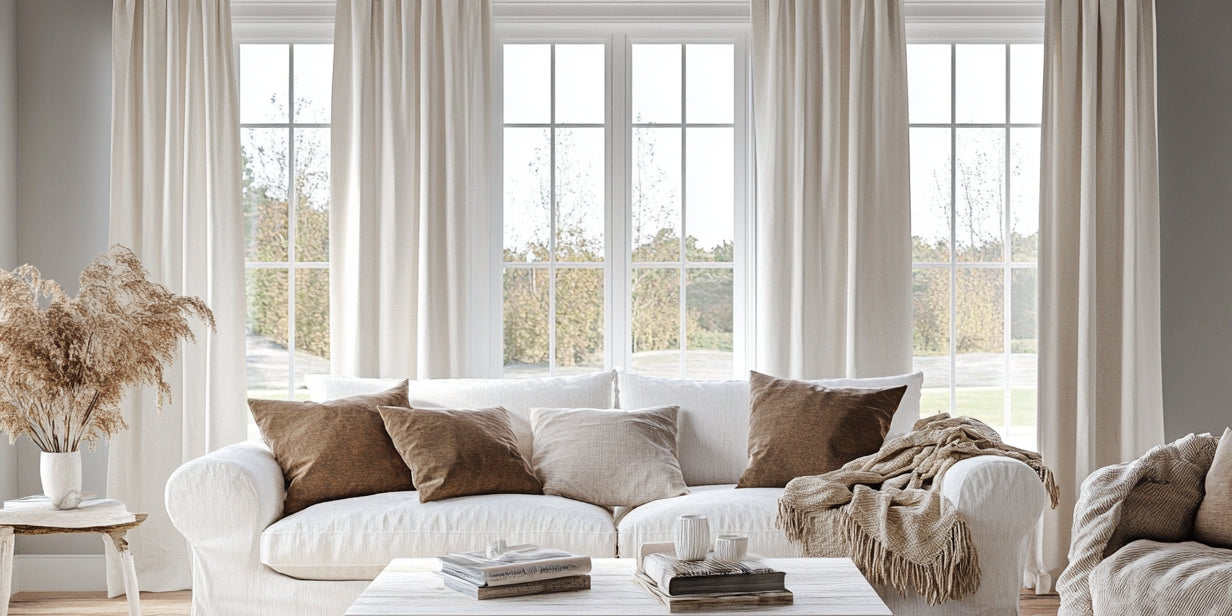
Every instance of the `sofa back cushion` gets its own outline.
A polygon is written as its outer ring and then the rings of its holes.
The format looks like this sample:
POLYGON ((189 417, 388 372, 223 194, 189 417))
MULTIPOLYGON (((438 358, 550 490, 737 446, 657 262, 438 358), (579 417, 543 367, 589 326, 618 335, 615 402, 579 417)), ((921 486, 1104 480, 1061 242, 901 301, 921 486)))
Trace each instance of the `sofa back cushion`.
MULTIPOLYGON (((517 438, 519 451, 529 464, 533 454, 533 441, 528 410, 533 407, 614 409, 613 393, 615 373, 610 371, 576 376, 517 379, 438 379, 409 381, 409 405, 414 408, 444 408, 449 409, 502 407, 508 411, 511 425, 517 438)), ((364 378, 327 375, 308 375, 307 381, 311 400, 322 401, 356 394, 382 391, 399 382, 395 379, 364 378)))
MULTIPOLYGON (((678 427, 679 458, 686 483, 692 485, 736 484, 746 466, 749 429, 749 382, 745 380, 693 380, 657 377, 621 372, 618 377, 618 403, 621 408, 640 408, 671 405, 679 406, 678 427)), ((824 379, 807 382, 833 388, 882 389, 904 385, 908 388, 893 417, 887 439, 907 433, 920 416, 920 400, 923 372, 887 377, 855 379, 824 379)))

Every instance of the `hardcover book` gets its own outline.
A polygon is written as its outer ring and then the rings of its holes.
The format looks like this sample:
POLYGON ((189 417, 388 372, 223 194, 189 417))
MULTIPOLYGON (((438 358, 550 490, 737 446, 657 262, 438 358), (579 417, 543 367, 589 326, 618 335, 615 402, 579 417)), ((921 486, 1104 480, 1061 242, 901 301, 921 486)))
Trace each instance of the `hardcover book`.
POLYGON ((498 586, 588 574, 591 568, 590 557, 526 544, 511 546, 494 558, 488 558, 485 552, 454 553, 439 557, 443 571, 477 586, 498 586))
POLYGON ((446 587, 476 599, 482 600, 551 593, 587 590, 591 587, 590 575, 579 575, 496 586, 478 586, 466 580, 454 576, 444 571, 440 571, 436 573, 441 577, 446 587))
POLYGON ((768 567, 758 560, 730 561, 716 559, 712 555, 703 560, 695 561, 682 560, 672 555, 661 553, 653 553, 645 556, 642 562, 644 574, 666 594, 673 596, 698 594, 771 592, 784 590, 785 573, 768 567))

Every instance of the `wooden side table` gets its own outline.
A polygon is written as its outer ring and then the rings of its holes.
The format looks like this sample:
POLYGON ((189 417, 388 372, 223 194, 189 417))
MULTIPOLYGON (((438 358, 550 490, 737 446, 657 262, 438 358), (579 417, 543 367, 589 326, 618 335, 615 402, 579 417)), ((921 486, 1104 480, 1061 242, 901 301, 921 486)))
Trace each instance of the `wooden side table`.
POLYGON ((7 616, 9 600, 11 596, 11 580, 15 538, 15 534, 37 535, 94 533, 101 534, 106 549, 117 554, 121 560, 123 571, 123 580, 127 603, 130 616, 140 616, 139 589, 133 559, 127 547, 126 532, 137 527, 147 518, 147 514, 134 514, 134 521, 126 523, 101 526, 83 527, 67 527, 55 525, 55 515, 52 513, 47 515, 47 522, 40 522, 36 524, 3 524, 3 516, 0 516, 0 596, 3 600, 0 604, 0 616, 7 616))

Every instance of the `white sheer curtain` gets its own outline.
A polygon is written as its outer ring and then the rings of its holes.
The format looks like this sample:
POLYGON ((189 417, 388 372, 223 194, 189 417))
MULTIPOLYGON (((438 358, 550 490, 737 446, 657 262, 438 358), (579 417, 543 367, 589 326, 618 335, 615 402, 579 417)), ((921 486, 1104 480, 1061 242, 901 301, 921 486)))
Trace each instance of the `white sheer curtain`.
POLYGON ((331 267, 331 354, 333 372, 371 377, 434 378, 474 375, 487 342, 474 332, 486 331, 485 296, 475 290, 486 288, 486 246, 492 241, 488 225, 487 129, 490 98, 490 8, 488 0, 339 0, 336 11, 332 140, 331 267))
POLYGON ((1043 556, 1046 573, 1055 579, 1067 562, 1073 507, 1082 481, 1097 468, 1134 459, 1163 440, 1160 332, 1159 212, 1156 136, 1154 20, 1154 0, 1049 0, 1046 13, 1044 102, 1042 124, 1039 337, 1039 435, 1041 451, 1062 489, 1060 506, 1045 514, 1043 556))
POLYGON ((900 374, 911 367, 911 295, 906 42, 902 0, 798 1, 752 0, 752 43, 756 168, 756 367, 775 375, 800 378, 900 374))
MULTIPOLYGON (((133 248, 156 280, 175 292, 202 297, 215 312, 217 334, 199 328, 197 342, 184 345, 180 358, 165 375, 173 390, 172 401, 158 413, 153 391, 129 397, 122 409, 131 429, 114 437, 109 444, 107 496, 123 500, 132 511, 149 513, 146 523, 128 535, 142 591, 187 589, 192 585, 188 545, 170 523, 162 500, 167 477, 182 463, 245 437, 244 362, 245 302, 238 103, 229 0, 115 0, 113 12, 113 96, 110 240, 133 248)), ((109 557, 108 584, 112 597, 123 591, 118 561, 109 557)))

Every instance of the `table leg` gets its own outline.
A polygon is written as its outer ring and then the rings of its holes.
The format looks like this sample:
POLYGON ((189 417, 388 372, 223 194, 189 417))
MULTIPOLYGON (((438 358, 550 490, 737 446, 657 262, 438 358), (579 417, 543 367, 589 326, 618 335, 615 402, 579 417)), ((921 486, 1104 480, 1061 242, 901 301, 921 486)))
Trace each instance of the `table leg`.
POLYGON ((14 548, 14 533, 12 527, 4 526, 0 528, 0 599, 0 616, 7 616, 12 587, 11 583, 14 548))
POLYGON ((139 589, 134 562, 125 537, 125 530, 115 533, 110 533, 103 537, 104 543, 117 554, 120 560, 129 616, 141 616, 139 589))

